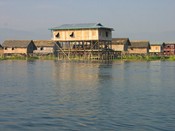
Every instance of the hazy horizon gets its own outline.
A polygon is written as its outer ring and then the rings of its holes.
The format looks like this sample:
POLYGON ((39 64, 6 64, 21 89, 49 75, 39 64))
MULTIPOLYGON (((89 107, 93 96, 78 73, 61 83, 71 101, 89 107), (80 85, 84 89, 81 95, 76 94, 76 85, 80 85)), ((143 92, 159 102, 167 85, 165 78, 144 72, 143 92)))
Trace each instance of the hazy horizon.
POLYGON ((175 7, 174 9, 175 1, 173 0, 134 0, 130 1, 124 0, 92 0, 87 1, 85 0, 76 0, 76 2, 73 0, 33 0, 28 1, 20 0, 0 0, 0 42, 6 39, 51 39, 51 33, 48 29, 52 27, 58 26, 63 24, 80 23, 100 23, 108 27, 114 28, 113 34, 113 38, 120 37, 127 37, 131 40, 148 40, 152 43, 160 43, 168 41, 175 41, 175 24, 174 26, 175 20, 175 7))

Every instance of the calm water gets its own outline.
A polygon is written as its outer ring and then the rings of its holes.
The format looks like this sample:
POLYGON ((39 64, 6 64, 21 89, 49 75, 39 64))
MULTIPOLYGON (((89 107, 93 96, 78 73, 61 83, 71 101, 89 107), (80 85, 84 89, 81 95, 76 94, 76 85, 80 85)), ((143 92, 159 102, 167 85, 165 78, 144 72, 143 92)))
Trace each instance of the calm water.
POLYGON ((162 62, 158 61, 154 62, 125 62, 103 63, 72 62, 52 61, 10 61, 0 61, 0 131, 9 131, 13 130, 20 131, 34 130, 67 131, 175 131, 175 62, 162 62))

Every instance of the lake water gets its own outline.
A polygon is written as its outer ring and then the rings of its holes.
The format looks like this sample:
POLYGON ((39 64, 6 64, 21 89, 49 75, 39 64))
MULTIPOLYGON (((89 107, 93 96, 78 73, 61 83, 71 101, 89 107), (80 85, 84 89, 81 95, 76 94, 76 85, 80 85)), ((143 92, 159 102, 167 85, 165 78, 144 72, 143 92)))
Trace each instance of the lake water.
POLYGON ((5 61, 0 61, 0 131, 17 131, 38 130, 61 131, 175 131, 175 62, 160 61, 144 62, 124 62, 120 61, 111 63, 83 62, 50 61, 44 61, 40 60, 34 61, 7 60, 5 61))

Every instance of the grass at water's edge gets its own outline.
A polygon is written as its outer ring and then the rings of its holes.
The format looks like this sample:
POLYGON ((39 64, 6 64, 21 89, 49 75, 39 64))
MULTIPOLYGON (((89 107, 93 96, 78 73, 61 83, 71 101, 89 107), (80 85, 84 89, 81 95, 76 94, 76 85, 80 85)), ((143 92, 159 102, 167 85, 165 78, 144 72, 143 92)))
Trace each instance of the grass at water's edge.
POLYGON ((172 56, 152 56, 146 55, 147 56, 138 55, 128 56, 130 55, 126 56, 123 56, 119 58, 114 59, 116 60, 120 60, 129 61, 154 61, 158 60, 165 61, 163 60, 171 61, 175 61, 175 56, 174 55, 172 56))
MULTIPOLYGON (((174 55, 172 56, 153 56, 145 55, 147 56, 137 55, 128 56, 130 55, 126 56, 124 56, 113 59, 115 62, 115 60, 134 61, 149 61, 162 60, 162 61, 166 60, 171 61, 175 61, 175 57, 174 55)), ((0 60, 58 60, 58 58, 53 56, 32 56, 28 57, 20 56, 5 56, 7 57, 0 56, 0 60)), ((79 60, 81 59, 76 59, 72 58, 71 60, 79 60)), ((83 60, 82 58, 81 60, 83 60)))
POLYGON ((7 57, 0 56, 0 60, 53 60, 57 59, 57 57, 51 56, 32 56, 28 57, 22 56, 5 56, 7 57))

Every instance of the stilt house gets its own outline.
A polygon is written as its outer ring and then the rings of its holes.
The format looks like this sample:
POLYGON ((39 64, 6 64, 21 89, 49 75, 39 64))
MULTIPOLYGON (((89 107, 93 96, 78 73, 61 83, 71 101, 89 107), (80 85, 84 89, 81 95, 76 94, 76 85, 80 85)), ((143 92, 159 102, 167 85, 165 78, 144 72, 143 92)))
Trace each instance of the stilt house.
POLYGON ((69 58, 71 57, 75 58, 76 57, 90 58, 94 57, 101 58, 105 54, 104 50, 108 50, 112 48, 111 46, 112 40, 112 33, 113 29, 111 28, 106 27, 99 23, 87 23, 85 24, 65 24, 58 27, 52 28, 50 29, 52 33, 52 40, 57 41, 61 44, 60 45, 59 57, 65 57, 65 56, 69 58))

